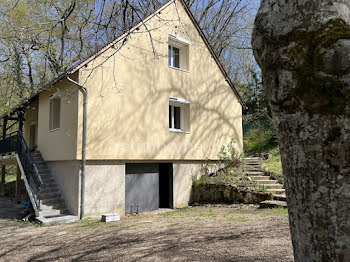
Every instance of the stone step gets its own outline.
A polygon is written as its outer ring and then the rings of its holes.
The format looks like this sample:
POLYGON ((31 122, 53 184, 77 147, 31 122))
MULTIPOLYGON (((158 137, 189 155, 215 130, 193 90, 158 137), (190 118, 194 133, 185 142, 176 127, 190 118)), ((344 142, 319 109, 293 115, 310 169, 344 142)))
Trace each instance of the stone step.
POLYGON ((287 203, 284 201, 270 200, 266 200, 268 201, 264 201, 260 202, 260 208, 275 208, 280 207, 287 208, 287 203))
POLYGON ((242 163, 246 166, 260 166, 263 164, 260 162, 244 162, 242 163))
POLYGON ((244 172, 246 175, 251 176, 263 176, 264 174, 264 172, 258 171, 247 171, 249 172, 244 172))
POLYGON ((52 209, 48 210, 43 210, 39 212, 39 217, 42 216, 42 217, 46 217, 55 216, 64 215, 68 214, 68 210, 64 209, 52 209))
POLYGON ((77 216, 67 215, 60 215, 62 216, 44 217, 38 217, 37 219, 41 224, 46 226, 50 225, 63 224, 74 223, 80 220, 79 219, 77 216))
POLYGON ((267 180, 269 177, 267 176, 250 176, 251 179, 255 181, 267 180))
POLYGON ((267 179, 265 180, 261 180, 255 181, 259 184, 270 185, 278 184, 278 181, 276 180, 271 180, 267 179))
POLYGON ((272 193, 275 194, 285 194, 285 189, 268 189, 267 191, 272 193))
POLYGON ((242 158, 242 161, 251 160, 260 160, 261 162, 262 159, 258 157, 245 157, 247 158, 242 158))
POLYGON ((267 189, 283 189, 283 185, 279 184, 262 184, 267 187, 269 188, 267 189))
POLYGON ((287 202, 286 201, 286 195, 284 194, 279 194, 281 195, 275 194, 274 193, 273 198, 274 200, 283 201, 287 202))

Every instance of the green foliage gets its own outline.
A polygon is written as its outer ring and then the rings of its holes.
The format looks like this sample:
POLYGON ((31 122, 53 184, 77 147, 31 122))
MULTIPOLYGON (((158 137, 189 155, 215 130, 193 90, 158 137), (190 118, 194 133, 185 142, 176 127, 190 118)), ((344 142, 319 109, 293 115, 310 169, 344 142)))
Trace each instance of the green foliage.
POLYGON ((222 146, 219 152, 218 157, 220 158, 220 162, 224 163, 225 169, 228 170, 234 169, 239 167, 241 163, 241 155, 237 149, 237 144, 235 140, 234 139, 230 139, 232 140, 226 145, 222 146))
POLYGON ((284 179, 283 172, 282 168, 281 157, 278 147, 277 147, 269 152, 272 153, 272 157, 269 159, 264 161, 263 163, 263 167, 265 171, 266 174, 270 176, 271 179, 277 180, 282 184, 284 184, 284 179))
POLYGON ((259 153, 266 152, 273 148, 277 146, 276 136, 274 130, 265 130, 261 128, 257 128, 255 129, 251 129, 246 135, 243 142, 245 154, 247 155, 251 155, 255 153, 259 153))

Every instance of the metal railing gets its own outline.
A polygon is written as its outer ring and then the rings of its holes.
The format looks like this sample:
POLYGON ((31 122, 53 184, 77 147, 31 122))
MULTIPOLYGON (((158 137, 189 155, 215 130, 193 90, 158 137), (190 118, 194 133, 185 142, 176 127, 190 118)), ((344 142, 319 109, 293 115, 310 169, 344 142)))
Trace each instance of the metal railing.
POLYGON ((37 210, 40 210, 40 190, 43 183, 42 179, 37 168, 33 159, 29 148, 25 140, 21 131, 18 131, 17 152, 18 156, 20 160, 31 191, 36 207, 37 210))
POLYGON ((40 210, 40 190, 43 182, 38 170, 32 157, 31 152, 25 140, 21 131, 18 131, 8 136, 4 139, 0 141, 0 154, 17 153, 24 171, 24 174, 28 182, 32 196, 36 206, 36 210, 40 210))

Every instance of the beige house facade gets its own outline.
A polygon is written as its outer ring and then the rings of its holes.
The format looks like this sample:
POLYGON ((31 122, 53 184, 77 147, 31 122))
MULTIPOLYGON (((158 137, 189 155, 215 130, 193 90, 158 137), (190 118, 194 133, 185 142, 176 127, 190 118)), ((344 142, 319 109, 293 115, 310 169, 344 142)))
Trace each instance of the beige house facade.
POLYGON ((26 108, 23 132, 25 139, 31 148, 39 151, 51 170, 64 198, 67 207, 71 214, 79 215, 81 211, 81 183, 84 106, 83 94, 77 84, 73 83, 70 78, 87 90, 86 157, 84 189, 84 211, 86 217, 94 217, 106 213, 124 213, 140 212, 164 207, 171 208, 180 208, 189 205, 193 177, 200 176, 202 165, 208 160, 217 161, 220 148, 234 138, 239 151, 243 151, 242 112, 243 102, 207 42, 186 5, 180 0, 171 0, 148 17, 92 56, 71 68, 67 75, 60 78, 36 96, 26 108))

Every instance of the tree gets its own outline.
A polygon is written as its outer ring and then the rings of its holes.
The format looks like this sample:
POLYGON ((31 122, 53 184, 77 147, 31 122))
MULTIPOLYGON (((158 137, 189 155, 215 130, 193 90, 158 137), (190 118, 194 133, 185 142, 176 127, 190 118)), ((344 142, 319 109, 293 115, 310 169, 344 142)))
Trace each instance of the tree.
POLYGON ((348 261, 350 256, 350 109, 350 16, 350 2, 342 0, 325 1, 303 0, 292 0, 286 1, 262 0, 260 9, 256 17, 252 43, 255 57, 262 70, 265 93, 270 105, 277 129, 286 184, 286 188, 292 239, 296 261, 348 261))

